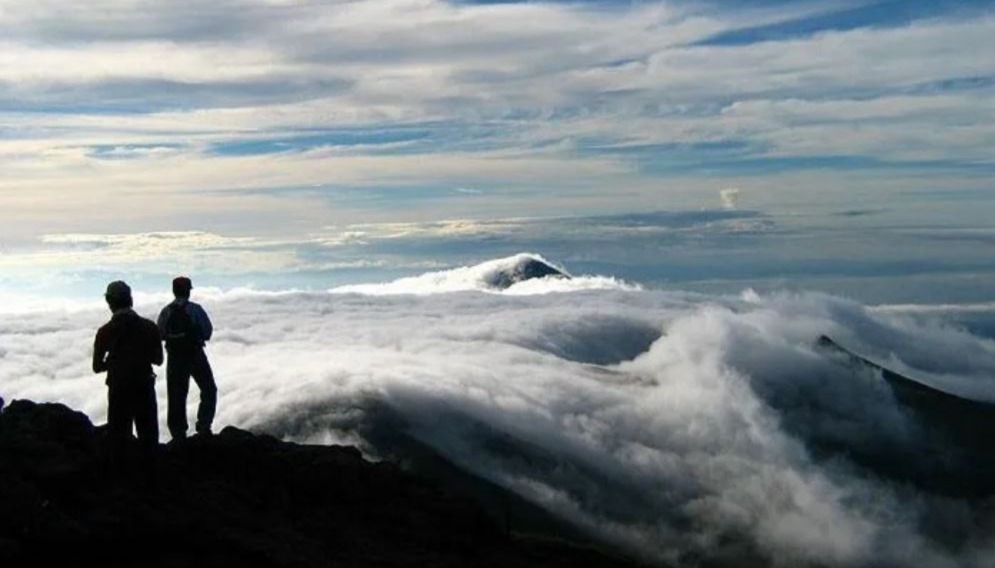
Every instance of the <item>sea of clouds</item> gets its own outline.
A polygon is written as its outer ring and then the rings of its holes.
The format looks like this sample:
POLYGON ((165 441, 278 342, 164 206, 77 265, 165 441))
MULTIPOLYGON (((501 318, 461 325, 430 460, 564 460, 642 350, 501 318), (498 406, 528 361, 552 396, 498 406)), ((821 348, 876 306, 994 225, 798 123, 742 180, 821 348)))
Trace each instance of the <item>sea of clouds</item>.
MULTIPOLYGON (((510 489, 600 537, 651 559, 686 565, 721 563, 841 566, 991 566, 995 559, 993 502, 944 496, 868 472, 839 452, 827 455, 812 448, 849 447, 856 453, 894 455, 916 468, 919 427, 875 371, 856 369, 815 345, 823 333, 858 353, 927 384, 974 400, 995 402, 995 342, 950 323, 944 310, 910 306, 870 307, 821 293, 717 296, 649 290, 606 277, 529 280, 504 289, 493 287, 493 274, 522 262, 522 256, 390 282, 316 292, 195 291, 218 329, 208 348, 220 389, 218 424, 260 429, 298 441, 359 444, 374 456, 377 448, 363 439, 363 428, 389 414, 391 424, 465 468, 510 489)), ((0 310, 0 397, 64 402, 102 421, 106 410, 104 382, 89 369, 93 331, 109 317, 104 306, 78 304, 24 309, 9 301, 0 310)), ((137 311, 152 318, 168 297, 138 296, 137 311)), ((164 416, 165 388, 159 381, 160 414, 164 416)), ((974 308, 995 318, 995 305, 974 308)))

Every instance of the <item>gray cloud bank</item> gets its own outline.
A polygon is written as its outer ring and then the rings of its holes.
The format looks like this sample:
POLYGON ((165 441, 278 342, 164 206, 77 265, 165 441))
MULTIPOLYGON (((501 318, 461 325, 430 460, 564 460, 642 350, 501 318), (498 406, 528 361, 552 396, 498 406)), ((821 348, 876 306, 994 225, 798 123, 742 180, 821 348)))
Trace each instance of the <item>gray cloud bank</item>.
MULTIPOLYGON (((913 308, 872 309, 833 297, 815 294, 714 296, 643 290, 605 279, 578 276, 570 289, 560 282, 527 282, 502 292, 476 290, 472 284, 487 266, 431 274, 385 287, 312 293, 231 292, 204 299, 220 329, 210 348, 222 394, 219 421, 307 441, 364 443, 362 429, 389 413, 392 423, 461 465, 503 485, 605 538, 655 559, 691 566, 713 562, 754 562, 778 566, 990 566, 993 559, 991 503, 949 496, 871 474, 839 452, 828 456, 812 451, 819 444, 918 456, 917 424, 874 373, 856 372, 814 347, 821 333, 931 385, 977 400, 995 401, 995 344, 913 308)), ((101 418, 105 410, 103 382, 86 369, 93 330, 107 315, 97 309, 7 314, 0 321, 0 393, 5 397, 63 401, 101 418)), ((150 316, 159 306, 144 304, 138 310, 150 316)))

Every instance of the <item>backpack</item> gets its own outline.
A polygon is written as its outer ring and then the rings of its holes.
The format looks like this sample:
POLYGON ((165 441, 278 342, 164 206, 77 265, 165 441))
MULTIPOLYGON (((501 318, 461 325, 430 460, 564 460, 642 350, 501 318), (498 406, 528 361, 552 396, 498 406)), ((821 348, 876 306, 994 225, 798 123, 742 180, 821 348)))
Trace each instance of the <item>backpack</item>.
POLYGON ((189 351, 201 345, 199 332, 188 312, 185 305, 172 305, 165 326, 165 338, 167 350, 173 351, 180 350, 189 351))

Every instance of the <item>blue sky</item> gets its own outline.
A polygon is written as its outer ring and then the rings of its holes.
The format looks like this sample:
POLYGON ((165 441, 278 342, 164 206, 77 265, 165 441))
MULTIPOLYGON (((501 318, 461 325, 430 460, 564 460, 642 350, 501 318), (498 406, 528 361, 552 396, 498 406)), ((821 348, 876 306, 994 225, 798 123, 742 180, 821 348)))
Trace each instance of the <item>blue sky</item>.
POLYGON ((848 230, 839 211, 887 211, 890 227, 983 230, 995 213, 995 48, 995 2, 850 1, 448 2, 437 0, 369 0, 360 2, 107 0, 86 4, 0 0, 0 234, 5 270, 23 274, 42 251, 58 252, 70 238, 183 231, 229 239, 307 243, 350 225, 474 221, 722 209, 722 190, 736 189, 736 207, 815 230, 848 230))

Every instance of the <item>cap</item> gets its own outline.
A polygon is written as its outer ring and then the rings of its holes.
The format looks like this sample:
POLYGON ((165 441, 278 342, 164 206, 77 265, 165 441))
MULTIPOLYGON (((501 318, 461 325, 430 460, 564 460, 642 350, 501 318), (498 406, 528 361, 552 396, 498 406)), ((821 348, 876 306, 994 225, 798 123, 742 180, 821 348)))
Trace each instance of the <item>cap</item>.
POLYGON ((131 288, 123 281, 115 281, 108 284, 105 294, 106 299, 107 298, 126 299, 131 297, 131 288))
POLYGON ((172 288, 174 292, 189 292, 192 288, 192 283, 190 278, 184 276, 180 276, 173 279, 172 284, 172 288))

